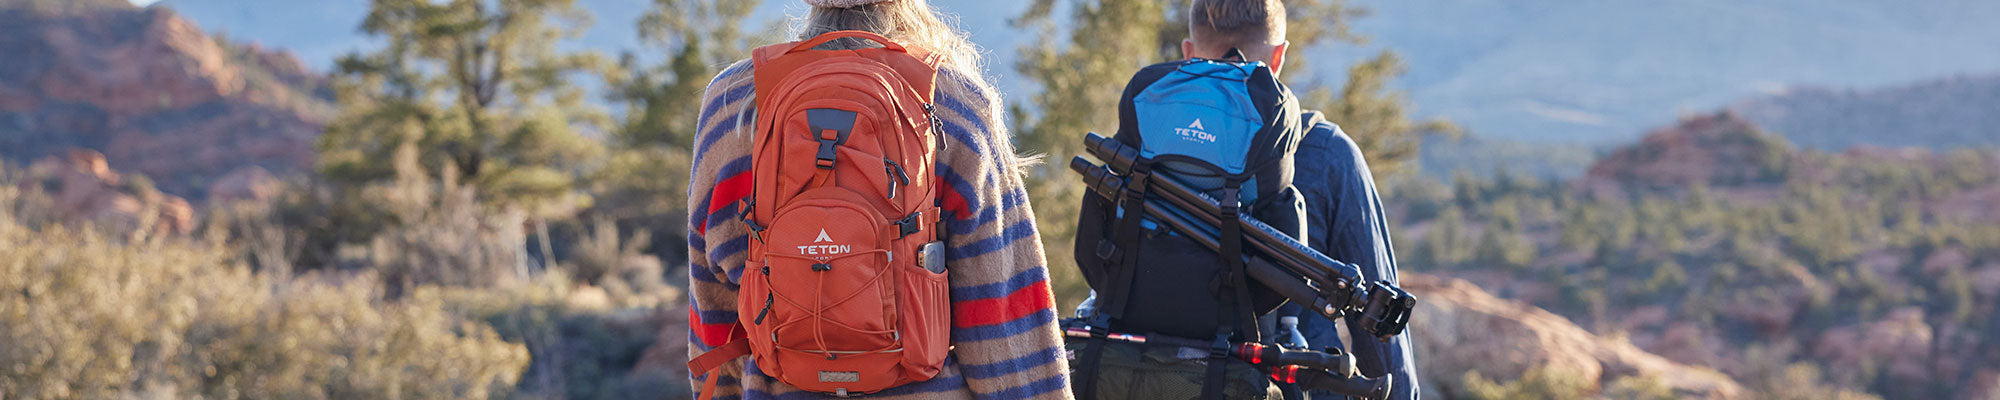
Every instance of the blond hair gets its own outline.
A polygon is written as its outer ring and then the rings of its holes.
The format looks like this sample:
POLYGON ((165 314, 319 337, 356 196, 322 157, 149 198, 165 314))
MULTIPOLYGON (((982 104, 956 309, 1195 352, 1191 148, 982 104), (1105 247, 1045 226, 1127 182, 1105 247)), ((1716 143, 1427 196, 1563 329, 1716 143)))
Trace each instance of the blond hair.
POLYGON ((1231 48, 1237 48, 1247 52, 1259 52, 1285 42, 1287 12, 1282 0, 1191 0, 1188 13, 1190 36, 1197 46, 1218 54, 1231 48))
MULTIPOLYGON (((953 18, 935 13, 926 0, 893 0, 880 3, 844 8, 814 7, 796 31, 800 40, 839 30, 859 30, 877 33, 906 44, 915 45, 941 58, 941 66, 954 69, 969 76, 978 77, 983 73, 979 49, 968 40, 966 34, 946 20, 953 18)), ((855 41, 836 41, 831 45, 837 48, 854 48, 868 45, 855 41)))

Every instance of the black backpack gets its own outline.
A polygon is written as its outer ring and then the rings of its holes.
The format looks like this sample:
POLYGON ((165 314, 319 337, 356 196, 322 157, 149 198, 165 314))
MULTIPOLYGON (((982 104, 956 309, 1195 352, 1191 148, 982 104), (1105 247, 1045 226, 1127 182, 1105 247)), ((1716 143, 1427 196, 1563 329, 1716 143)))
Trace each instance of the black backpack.
MULTIPOLYGON (((1255 318, 1282 304, 1283 298, 1242 274, 1241 233, 1233 226, 1216 227, 1226 254, 1220 254, 1136 212, 1142 201, 1159 201, 1157 195, 1145 192, 1145 179, 1172 179, 1224 202, 1224 214, 1231 197, 1238 201, 1237 213, 1254 217, 1298 239, 1304 236, 1304 200, 1292 186, 1294 155, 1305 132, 1296 99, 1263 63, 1195 59, 1153 65, 1139 71, 1126 88, 1120 102, 1120 127, 1113 138, 1138 150, 1151 162, 1138 165, 1129 173, 1126 195, 1086 194, 1083 199, 1074 254, 1084 277, 1097 294, 1098 329, 1205 339, 1233 336, 1235 342, 1258 341, 1255 318)), ((1222 215, 1222 221, 1235 221, 1236 215, 1222 215)))

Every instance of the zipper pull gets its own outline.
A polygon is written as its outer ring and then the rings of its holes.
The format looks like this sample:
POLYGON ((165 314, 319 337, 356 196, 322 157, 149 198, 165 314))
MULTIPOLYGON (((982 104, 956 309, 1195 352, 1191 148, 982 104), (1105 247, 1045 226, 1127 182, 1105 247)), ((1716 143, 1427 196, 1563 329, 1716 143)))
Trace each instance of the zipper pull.
MULTIPOLYGON (((767 294, 765 303, 763 307, 759 312, 753 323, 760 326, 771 309, 771 304, 775 301, 773 293, 767 289, 767 294)), ((768 265, 761 268, 761 272, 767 279, 770 274, 770 268, 768 265)))
POLYGON ((899 181, 901 185, 908 185, 910 181, 905 171, 901 166, 890 160, 885 158, 884 163, 885 174, 890 177, 888 198, 895 199, 899 181))

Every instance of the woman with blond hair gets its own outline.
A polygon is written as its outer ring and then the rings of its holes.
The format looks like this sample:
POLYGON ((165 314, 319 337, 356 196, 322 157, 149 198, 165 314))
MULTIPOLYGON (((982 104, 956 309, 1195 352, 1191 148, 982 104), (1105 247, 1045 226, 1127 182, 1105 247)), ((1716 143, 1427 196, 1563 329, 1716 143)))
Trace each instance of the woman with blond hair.
MULTIPOLYGON (((977 49, 922 0, 803 0, 813 6, 794 44, 759 50, 757 57, 728 67, 707 86, 699 120, 688 200, 691 298, 689 352, 694 380, 701 397, 771 398, 865 393, 883 398, 1068 398, 1070 394, 1043 251, 1006 127, 1001 123, 999 97, 982 75, 977 49), (927 333, 933 365, 903 360, 894 385, 884 388, 868 386, 854 393, 826 382, 856 382, 875 378, 842 370, 797 372, 799 365, 926 350, 893 346, 867 351, 834 351, 824 330, 852 326, 824 323, 830 308, 851 304, 855 295, 821 295, 819 303, 772 289, 807 282, 873 265, 843 264, 854 248, 841 243, 851 224, 805 227, 784 218, 768 219, 777 200, 756 198, 783 191, 768 188, 802 181, 854 185, 848 169, 811 175, 815 167, 829 172, 866 154, 874 173, 886 173, 888 199, 870 198, 874 204, 910 204, 909 187, 924 187, 918 209, 888 228, 885 243, 902 243, 905 236, 922 245, 891 244, 868 259, 923 264, 870 278, 896 280, 933 270, 949 285, 936 291, 936 330, 927 333), (908 107, 887 115, 930 114, 893 120, 912 127, 856 124, 853 111, 814 109, 792 117, 759 115, 759 94, 789 101, 801 98, 772 81, 804 74, 822 74, 841 68, 808 66, 792 53, 838 55, 903 53, 904 49, 922 64, 891 62, 911 83, 863 80, 903 88, 928 88, 920 108, 908 107), (821 140, 816 161, 811 147, 802 147, 805 168, 773 173, 760 138, 778 129, 802 130, 811 121, 805 141, 821 140), (928 144, 917 155, 887 150, 881 156, 845 148, 849 135, 891 135, 885 131, 913 131, 928 144), (773 273, 785 258, 813 260, 810 269, 773 273), (786 369, 757 362, 787 350, 794 357, 786 369), (900 165, 891 160, 911 157, 934 165, 900 165), (821 43, 810 40, 831 33, 845 38, 821 43), (782 173, 809 174, 802 178, 770 179, 782 173), (770 336, 763 343, 744 345, 753 336, 770 336), (759 357, 739 357, 762 345, 759 357), (783 331, 804 339, 779 338, 783 331)), ((896 297, 886 306, 908 314, 906 298, 896 297)), ((908 327, 893 327, 893 340, 909 341, 908 327)), ((925 319, 896 314, 891 326, 925 319)), ((814 85, 784 79, 784 85, 814 85)))

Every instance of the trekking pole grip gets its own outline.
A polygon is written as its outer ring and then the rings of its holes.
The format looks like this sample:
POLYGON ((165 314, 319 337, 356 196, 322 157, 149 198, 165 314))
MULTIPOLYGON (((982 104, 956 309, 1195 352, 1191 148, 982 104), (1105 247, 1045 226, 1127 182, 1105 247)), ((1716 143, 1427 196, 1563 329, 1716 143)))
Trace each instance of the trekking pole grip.
POLYGON ((857 38, 870 40, 882 44, 883 48, 899 52, 907 52, 905 47, 879 34, 871 32, 855 30, 844 30, 821 34, 798 44, 785 52, 789 54, 809 50, 834 40, 846 38, 857 38))

